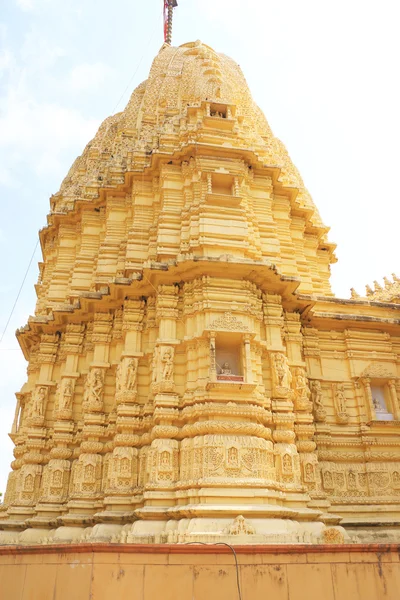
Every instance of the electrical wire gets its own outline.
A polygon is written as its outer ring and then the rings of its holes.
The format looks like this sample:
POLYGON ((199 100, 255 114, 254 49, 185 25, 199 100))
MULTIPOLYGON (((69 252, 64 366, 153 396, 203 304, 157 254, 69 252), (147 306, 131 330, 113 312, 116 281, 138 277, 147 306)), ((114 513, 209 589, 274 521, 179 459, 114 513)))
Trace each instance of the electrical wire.
MULTIPOLYGON (((21 293, 27 277, 35 254, 39 244, 39 240, 38 238, 33 252, 26 271, 14 303, 1 336, 0 341, 0 345, 4 338, 5 334, 7 330, 16 307, 21 293)), ((142 55, 132 76, 123 92, 115 106, 112 112, 113 115, 116 110, 135 77, 140 67, 146 53, 153 39, 157 29, 159 25, 158 21, 150 37, 147 45, 142 55)))
POLYGON ((21 293, 27 277, 29 271, 34 257, 39 244, 39 237, 38 239, 33 252, 27 268, 21 284, 16 298, 15 300, 9 316, 2 334, 0 340, 0 345, 2 342, 5 334, 7 330, 15 309, 21 293))
POLYGON ((147 46, 146 46, 140 59, 134 72, 122 94, 115 106, 112 112, 112 114, 114 114, 125 94, 130 87, 141 65, 149 47, 153 39, 159 25, 161 19, 159 19, 149 39, 147 46))
POLYGON ((199 542, 186 542, 181 545, 202 545, 211 547, 220 545, 228 547, 232 552, 235 560, 236 572, 236 578, 238 593, 239 600, 242 600, 241 586, 240 581, 239 570, 239 566, 236 552, 233 546, 225 542, 220 542, 208 543, 197 541, 199 542))

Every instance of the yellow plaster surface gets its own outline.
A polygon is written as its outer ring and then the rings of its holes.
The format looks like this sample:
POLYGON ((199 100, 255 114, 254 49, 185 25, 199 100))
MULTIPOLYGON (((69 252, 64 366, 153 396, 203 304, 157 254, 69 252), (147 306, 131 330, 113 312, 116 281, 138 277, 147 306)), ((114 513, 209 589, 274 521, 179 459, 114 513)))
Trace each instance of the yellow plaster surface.
MULTIPOLYGON (((230 600, 238 597, 236 570, 232 555, 206 554, 201 553, 165 555, 166 565, 153 564, 154 553, 137 554, 137 564, 131 564, 131 554, 100 553, 83 552, 70 561, 69 555, 61 552, 50 555, 41 555, 39 550, 36 556, 25 555, 20 558, 18 565, 12 564, 11 556, 0 556, 0 573, 1 597, 8 600, 69 600, 72 596, 78 600, 107 600, 111 598, 128 597, 134 600, 153 600, 160 597, 166 600, 205 600, 230 600), (170 559, 173 555, 177 559, 171 564, 170 559), (39 555, 42 562, 34 561, 39 555), (96 561, 101 556, 101 562, 96 561)), ((400 566, 397 553, 394 548, 392 552, 380 551, 351 553, 353 560, 349 561, 345 553, 339 555, 335 552, 301 553, 303 560, 299 562, 295 553, 276 554, 238 554, 238 568, 240 587, 243 600, 264 600, 268 597, 278 600, 313 600, 350 598, 354 600, 397 600, 400 581, 400 566)))

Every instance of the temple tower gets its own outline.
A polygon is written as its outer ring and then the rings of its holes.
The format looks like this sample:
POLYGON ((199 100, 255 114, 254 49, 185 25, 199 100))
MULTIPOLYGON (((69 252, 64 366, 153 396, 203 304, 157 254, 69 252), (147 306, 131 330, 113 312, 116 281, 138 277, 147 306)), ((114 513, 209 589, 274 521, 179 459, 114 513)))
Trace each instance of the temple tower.
POLYGON ((388 496, 395 497, 400 487, 398 455, 374 470, 366 458, 372 421, 377 424, 370 439, 381 439, 381 446, 394 441, 399 414, 398 391, 399 330, 387 305, 362 300, 338 301, 332 295, 329 278, 335 250, 310 196, 281 142, 274 137, 260 109, 254 103, 238 64, 198 41, 175 48, 165 44, 153 63, 148 79, 135 90, 125 110, 107 119, 69 171, 58 193, 51 197, 47 226, 39 233, 43 252, 35 313, 17 335, 28 364, 28 380, 18 395, 12 434, 15 458, 0 516, 1 543, 64 542, 84 540, 130 542, 240 541, 249 543, 342 541, 349 536, 338 524, 346 511, 358 514, 357 499, 374 497, 372 473, 384 472, 388 496), (381 432, 371 391, 380 388, 390 428, 381 432), (371 339, 377 346, 373 357, 370 352, 371 339), (356 306, 357 328, 351 316, 356 306), (345 454, 353 446, 356 457, 345 454))

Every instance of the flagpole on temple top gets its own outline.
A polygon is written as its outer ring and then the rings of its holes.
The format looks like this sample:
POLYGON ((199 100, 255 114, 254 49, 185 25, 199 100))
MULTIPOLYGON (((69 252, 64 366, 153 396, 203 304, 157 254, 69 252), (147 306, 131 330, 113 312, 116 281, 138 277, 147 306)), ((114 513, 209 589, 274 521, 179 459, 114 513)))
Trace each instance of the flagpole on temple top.
POLYGON ((164 14, 164 42, 170 44, 171 44, 172 40, 172 29, 173 13, 173 9, 178 6, 177 0, 163 0, 164 14))

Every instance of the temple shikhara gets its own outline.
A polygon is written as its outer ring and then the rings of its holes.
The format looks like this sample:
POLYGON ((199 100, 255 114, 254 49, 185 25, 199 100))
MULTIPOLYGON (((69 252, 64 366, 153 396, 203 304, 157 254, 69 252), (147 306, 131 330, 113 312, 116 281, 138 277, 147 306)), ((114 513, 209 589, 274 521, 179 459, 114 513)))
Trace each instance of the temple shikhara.
POLYGON ((134 91, 125 110, 105 120, 50 201, 50 214, 40 236, 42 251, 35 313, 16 335, 28 364, 27 380, 18 394, 11 436, 15 446, 6 494, 0 509, 0 544, 147 543, 224 542, 234 544, 341 544, 400 541, 400 282, 396 276, 361 298, 353 291, 351 299, 337 299, 330 288, 330 265, 335 262, 335 245, 283 144, 275 138, 261 110, 255 105, 238 64, 199 41, 176 47, 164 44, 154 61, 148 79, 134 91))

